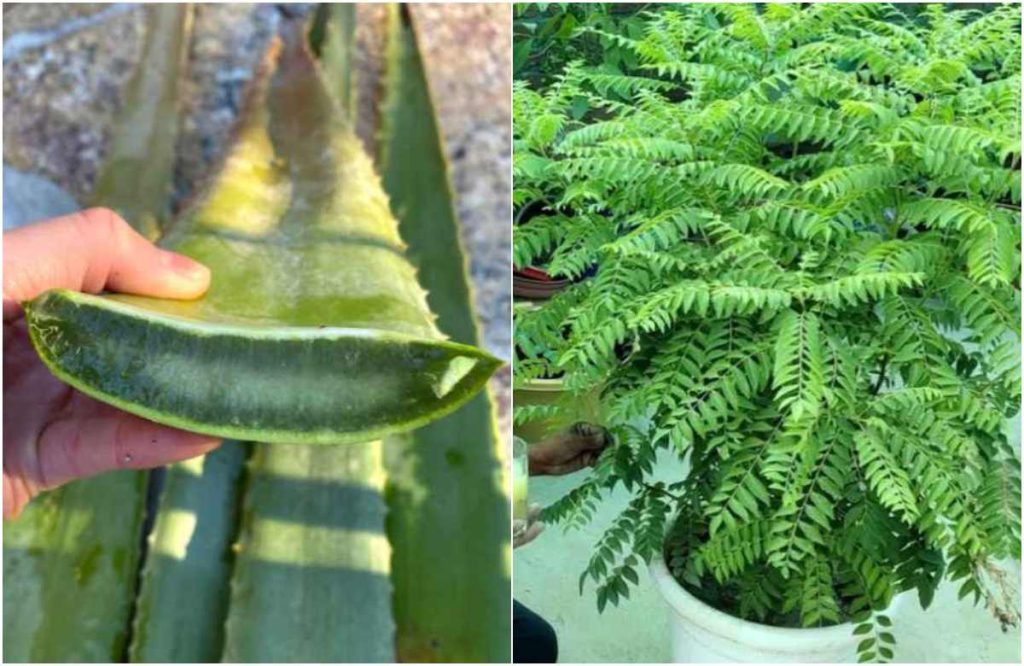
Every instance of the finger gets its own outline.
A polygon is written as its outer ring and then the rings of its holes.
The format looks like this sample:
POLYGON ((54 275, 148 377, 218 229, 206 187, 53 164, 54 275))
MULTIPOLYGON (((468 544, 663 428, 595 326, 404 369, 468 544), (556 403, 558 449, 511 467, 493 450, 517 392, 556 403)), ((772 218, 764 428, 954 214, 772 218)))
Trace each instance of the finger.
POLYGON ((5 469, 3 476, 3 520, 9 520, 17 517, 32 497, 32 491, 28 484, 20 477, 12 474, 8 474, 5 469))
POLYGON ((41 486, 48 489, 72 480, 118 469, 142 469, 160 466, 194 457, 206 453, 220 444, 220 439, 170 428, 123 412, 113 412, 107 415, 80 417, 69 417, 55 421, 46 427, 39 438, 38 461, 41 486))
POLYGON ((544 528, 544 523, 536 522, 529 525, 521 538, 521 543, 527 543, 533 540, 543 532, 544 528))
POLYGON ((544 527, 542 523, 533 523, 523 532, 519 535, 513 537, 513 547, 518 548, 531 542, 543 531, 544 527))
POLYGON ((574 424, 570 427, 570 432, 578 437, 577 444, 581 450, 588 449, 599 451, 611 444, 612 439, 611 435, 607 429, 599 425, 581 421, 574 424))
POLYGON ((4 319, 9 319, 20 312, 19 303, 52 288, 63 288, 92 293, 107 290, 165 298, 190 299, 202 295, 209 287, 210 273, 206 267, 182 255, 157 248, 136 232, 114 212, 101 208, 94 208, 4 233, 3 289, 4 293, 4 319))

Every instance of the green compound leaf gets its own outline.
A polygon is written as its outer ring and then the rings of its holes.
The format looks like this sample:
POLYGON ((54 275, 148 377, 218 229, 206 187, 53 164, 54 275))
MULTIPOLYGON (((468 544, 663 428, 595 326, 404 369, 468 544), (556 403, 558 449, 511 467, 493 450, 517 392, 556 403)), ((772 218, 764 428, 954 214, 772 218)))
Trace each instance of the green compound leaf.
MULTIPOLYGON (((393 548, 392 571, 397 652, 401 661, 505 662, 510 660, 510 587, 509 500, 504 486, 501 462, 504 457, 489 396, 480 393, 460 411, 406 435, 386 438, 385 451, 387 466, 388 535, 393 548)), ((384 184, 401 223, 401 234, 409 245, 409 256, 416 264, 440 329, 461 343, 476 344, 478 336, 466 268, 441 139, 411 16, 400 17, 397 7, 391 7, 386 75, 387 81, 380 147, 384 184)))
POLYGON ((475 347, 443 341, 411 265, 405 258, 398 229, 369 158, 327 92, 307 51, 294 45, 284 51, 273 77, 264 77, 229 155, 207 195, 168 231, 159 244, 195 258, 212 268, 212 285, 205 297, 189 302, 120 295, 97 296, 50 291, 26 306, 31 336, 41 356, 56 376, 87 394, 154 421, 219 436, 265 442, 325 444, 359 442, 417 427, 455 410, 478 392, 499 363, 475 347))
MULTIPOLYGON (((79 481, 36 497, 17 520, 4 526, 4 662, 106 662, 123 660, 128 638, 137 578, 148 473, 125 470, 79 481)), ((108 156, 91 201, 116 209, 143 234, 154 236, 170 190, 177 125, 177 101, 191 29, 191 7, 179 4, 146 6, 147 36, 141 61, 127 86, 122 109, 116 120, 108 156)))

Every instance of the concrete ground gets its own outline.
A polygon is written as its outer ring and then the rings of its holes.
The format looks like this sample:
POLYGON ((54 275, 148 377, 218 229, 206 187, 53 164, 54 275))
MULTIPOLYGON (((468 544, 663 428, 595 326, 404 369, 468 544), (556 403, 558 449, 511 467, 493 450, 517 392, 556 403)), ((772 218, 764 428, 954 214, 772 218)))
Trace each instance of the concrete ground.
MULTIPOLYGON (((546 618, 556 629, 559 640, 559 662, 592 662, 625 663, 665 662, 670 659, 667 610, 649 579, 641 573, 640 585, 631 590, 629 599, 598 614, 593 586, 585 587, 583 597, 579 596, 578 579, 591 554, 593 545, 613 519, 625 508, 630 496, 620 488, 601 504, 592 522, 583 529, 565 532, 558 526, 549 526, 535 541, 513 552, 513 597, 546 618)), ((580 483, 586 475, 585 471, 561 477, 532 477, 529 481, 529 502, 544 505, 549 504, 580 483)), ((668 457, 659 460, 658 475, 660 479, 678 478, 683 472, 682 465, 668 457)))
MULTIPOLYGON (((534 542, 514 552, 514 597, 550 621, 559 635, 560 662, 622 662, 626 663, 667 662, 670 658, 667 608, 648 577, 641 575, 640 585, 631 591, 630 599, 598 615, 592 585, 586 588, 582 597, 578 594, 578 577, 590 557, 592 546, 608 524, 625 507, 629 495, 619 489, 600 506, 593 522, 584 529, 565 533, 558 527, 550 527, 534 542)), ((927 613, 919 608, 913 598, 907 600, 896 619, 897 661, 944 663, 1020 663, 1020 633, 1004 634, 986 610, 956 600, 956 587, 944 585, 927 613)), ((581 482, 587 472, 567 476, 530 478, 530 503, 548 504, 581 482)), ((676 478, 683 472, 679 463, 663 457, 658 467, 660 479, 676 478)), ((1019 563, 1011 575, 1020 590, 1019 563)))

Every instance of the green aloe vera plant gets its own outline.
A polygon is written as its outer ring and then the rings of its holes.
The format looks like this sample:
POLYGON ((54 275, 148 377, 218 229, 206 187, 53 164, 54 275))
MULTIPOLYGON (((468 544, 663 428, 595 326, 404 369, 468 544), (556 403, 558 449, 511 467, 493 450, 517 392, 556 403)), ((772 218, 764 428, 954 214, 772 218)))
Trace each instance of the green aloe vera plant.
POLYGON ((355 48, 357 20, 355 4, 324 4, 318 6, 309 35, 310 47, 319 60, 325 74, 324 83, 339 106, 355 122, 357 96, 355 48))
POLYGON ((247 453, 246 445, 229 441, 210 454, 173 465, 167 471, 157 513, 151 533, 137 598, 129 648, 131 662, 209 662, 219 660, 224 639, 223 619, 227 609, 229 593, 229 579, 233 563, 231 545, 239 513, 239 483, 247 453))
MULTIPOLYGON (((27 512, 54 517, 75 505, 58 499, 92 483, 104 511, 92 510, 93 523, 73 524, 62 540, 26 522, 16 552, 36 555, 16 572, 49 593, 30 597, 39 617, 58 618, 40 629, 5 613, 6 659, 174 661, 389 661, 399 659, 508 661, 508 513, 492 404, 479 389, 498 363, 476 347, 478 338, 444 155, 411 25, 393 13, 382 153, 385 191, 352 132, 354 13, 350 7, 321 7, 311 40, 320 62, 314 62, 297 31, 268 57, 225 163, 199 203, 166 228, 160 244, 202 260, 213 268, 213 288, 200 302, 175 303, 125 296, 50 293, 26 308, 38 327, 36 340, 55 373, 86 392, 158 421, 271 444, 229 442, 212 454, 168 468, 146 552, 141 544, 146 475, 106 475, 47 495, 27 512), (91 587, 97 598, 68 614, 69 594, 54 581, 90 576, 80 544, 118 547, 123 581, 101 580, 91 587), (187 381, 214 375, 224 385, 164 395, 170 384, 142 377, 139 358, 124 352, 134 330, 160 364, 170 363, 187 381), (66 345, 117 326, 118 348, 97 343, 77 361, 66 345), (86 651, 79 639, 98 625, 115 641, 86 651), (138 512, 131 525, 97 524, 96 516, 123 514, 125 505, 138 512), (188 359, 197 340, 208 344, 206 357, 188 359), (57 559, 49 550, 54 542, 76 557, 57 559), (136 480, 132 493, 114 485, 115 478, 136 480), (401 163, 393 158, 400 146, 414 146, 401 163), (139 559, 144 558, 138 597, 134 597, 139 559), (222 414, 208 409, 212 399, 222 400, 222 414)), ((139 210, 134 219, 160 220, 165 198, 139 210)), ((154 54, 148 52, 139 76, 161 77, 154 54)))
MULTIPOLYGON (((257 445, 248 466, 248 481, 240 499, 237 483, 242 461, 236 455, 207 471, 219 452, 206 457, 202 478, 196 479, 195 460, 172 467, 151 539, 153 551, 144 571, 131 655, 134 661, 209 661, 223 658, 230 661, 391 661, 394 635, 390 611, 391 588, 386 576, 391 551, 383 534, 384 502, 380 492, 383 481, 380 442, 367 442, 355 446, 257 445), (198 553, 189 550, 204 522, 209 533, 198 553), (230 524, 241 511, 242 520, 237 529, 230 524), (237 533, 238 542, 232 551, 230 541, 237 533), (304 637, 301 641, 286 640, 292 635, 304 637), (182 516, 182 504, 192 510, 182 516), (185 630, 193 640, 181 640, 185 630)), ((323 6, 318 13, 319 47, 351 63, 352 30, 335 32, 333 23, 324 28, 321 17, 347 21, 352 28, 352 9, 323 6)), ((258 86, 249 118, 259 118, 268 101, 266 81, 258 86)), ((323 77, 324 88, 339 99, 349 99, 350 76, 340 87, 331 89, 331 78, 323 77)), ((299 57, 290 62, 311 65, 305 52, 293 43, 299 57)), ((283 63, 274 76, 293 77, 295 72, 283 63)), ((307 86, 319 86, 320 77, 306 76, 307 86)), ((237 443, 230 443, 231 451, 241 450, 237 443)))
POLYGON ((211 266, 213 281, 205 297, 187 302, 123 295, 90 295, 61 290, 50 291, 25 306, 30 335, 44 362, 57 377, 89 395, 157 422, 221 436, 267 442, 329 444, 359 442, 420 426, 456 409, 474 395, 497 367, 497 361, 477 348, 446 341, 436 328, 426 302, 373 169, 349 123, 330 98, 309 55, 301 48, 286 48, 277 74, 264 81, 269 91, 254 96, 268 100, 252 108, 207 196, 169 228, 159 243, 211 266))
POLYGON ((137 472, 120 472, 75 483, 37 497, 16 522, 4 526, 4 629, 3 658, 5 662, 113 661, 120 658, 127 643, 139 557, 139 541, 144 511, 146 474, 137 472))
POLYGON ((225 631, 223 660, 231 662, 385 662, 394 661, 394 624, 391 611, 390 546, 384 533, 383 464, 379 441, 357 446, 258 446, 250 463, 225 631))
MULTIPOLYGON (((497 431, 492 400, 482 392, 456 413, 410 433, 387 438, 385 446, 388 474, 388 534, 394 549, 392 564, 398 659, 405 661, 506 662, 510 660, 509 499, 503 477, 505 446, 497 431)), ((386 92, 379 149, 384 185, 401 220, 401 234, 407 243, 441 330, 460 343, 477 345, 478 333, 446 161, 430 88, 417 40, 414 12, 401 13, 392 5, 389 18, 386 92)))
MULTIPOLYGON (((8 662, 109 661, 121 659, 128 642, 141 550, 148 474, 125 470, 76 482, 40 496, 30 504, 18 520, 4 526, 4 632, 3 659, 8 662)), ((143 62, 127 85, 126 102, 116 122, 108 158, 100 175, 91 201, 116 209, 142 233, 152 237, 166 208, 171 183, 177 127, 177 103, 191 29, 191 8, 186 5, 154 5, 146 8, 143 62)))
MULTIPOLYGON (((223 656, 226 661, 275 661, 386 662, 394 660, 394 624, 391 611, 392 586, 389 579, 391 548, 384 534, 385 501, 382 494, 385 476, 381 441, 377 440, 353 446, 290 446, 258 445, 250 466, 237 552, 223 656)), ((323 30, 320 46, 323 76, 310 77, 326 104, 330 99, 354 127, 354 73, 349 70, 354 50, 354 12, 352 7, 321 6, 317 19, 323 30), (340 66, 345 76, 334 74, 340 66)), ((294 82, 295 73, 285 61, 276 76, 294 82)), ((376 188, 375 195, 384 196, 375 177, 366 181, 367 188, 376 188)))

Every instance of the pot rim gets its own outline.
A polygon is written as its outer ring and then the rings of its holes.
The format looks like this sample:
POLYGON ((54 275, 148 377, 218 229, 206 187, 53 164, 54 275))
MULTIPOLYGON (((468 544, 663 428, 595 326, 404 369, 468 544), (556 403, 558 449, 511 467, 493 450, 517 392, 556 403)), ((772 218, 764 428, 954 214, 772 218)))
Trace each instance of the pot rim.
POLYGON ((664 556, 660 553, 649 563, 649 570, 662 596, 676 614, 711 634, 758 649, 769 649, 773 652, 796 653, 818 648, 824 643, 845 643, 856 644, 861 637, 853 636, 853 625, 849 622, 827 627, 799 628, 773 626, 742 619, 718 610, 694 596, 675 580, 664 561, 664 556))

